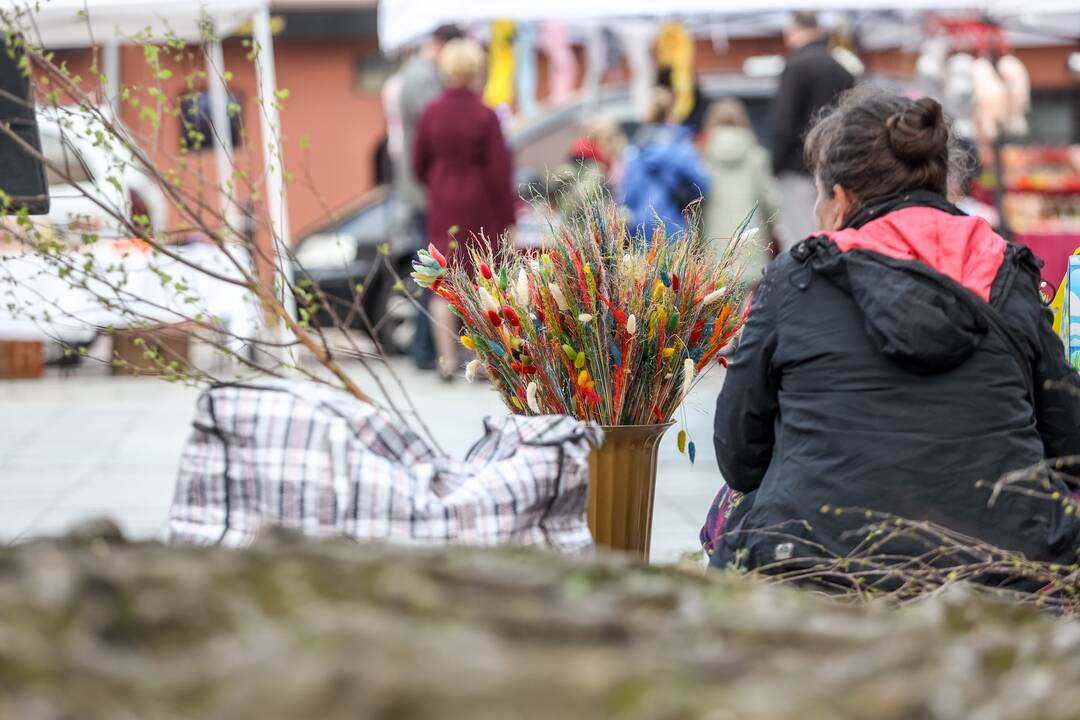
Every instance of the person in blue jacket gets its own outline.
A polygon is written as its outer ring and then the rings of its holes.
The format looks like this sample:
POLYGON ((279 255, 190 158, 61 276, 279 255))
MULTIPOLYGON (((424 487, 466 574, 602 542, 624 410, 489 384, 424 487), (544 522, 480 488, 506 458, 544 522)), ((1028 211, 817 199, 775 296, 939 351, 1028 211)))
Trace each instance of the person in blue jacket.
POLYGON ((709 191, 709 176, 692 142, 690 129, 670 121, 675 99, 667 88, 657 88, 654 92, 646 122, 636 134, 633 146, 629 151, 622 187, 622 202, 628 209, 632 230, 642 233, 646 241, 650 241, 662 221, 669 239, 686 230, 685 208, 703 196, 709 191))

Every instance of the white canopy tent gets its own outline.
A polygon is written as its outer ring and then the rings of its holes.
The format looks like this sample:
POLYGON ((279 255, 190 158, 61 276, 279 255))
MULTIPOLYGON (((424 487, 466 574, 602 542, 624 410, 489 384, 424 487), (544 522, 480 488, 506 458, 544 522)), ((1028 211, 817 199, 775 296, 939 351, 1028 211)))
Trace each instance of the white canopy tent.
MULTIPOLYGON (((115 104, 120 95, 122 73, 119 48, 125 44, 177 39, 201 45, 206 64, 211 121, 216 129, 215 156, 221 194, 221 210, 231 227, 239 230, 239 208, 230 191, 233 166, 231 137, 221 41, 250 20, 254 44, 258 51, 253 56, 261 105, 259 113, 265 172, 265 190, 277 272, 291 277, 291 267, 281 249, 289 245, 289 234, 279 112, 276 100, 276 72, 268 0, 0 0, 0 17, 4 22, 4 30, 20 30, 30 43, 52 50, 97 46, 102 48, 103 71, 111 86, 107 91, 108 99, 115 104)), ((37 339, 42 329, 29 329, 16 318, 0 318, 0 336, 13 333, 37 339)), ((221 293, 207 293, 207 299, 217 298, 226 315, 237 308, 236 299, 222 300, 221 293)), ((280 284, 285 306, 294 312, 294 304, 287 283, 280 284)), ((240 248, 223 249, 234 262, 248 256, 240 248)), ((280 337, 281 326, 263 329, 272 337, 280 337)), ((52 327, 52 334, 61 334, 62 328, 52 327)), ((69 320, 79 322, 73 315, 69 320)))
POLYGON ((1040 16, 1057 15, 1069 17, 1064 26, 1054 23, 1064 33, 1070 28, 1080 36, 1080 20, 1076 0, 907 0, 901 4, 893 0, 670 0, 663 2, 651 0, 547 0, 541 3, 509 2, 502 0, 379 0, 379 42, 384 52, 394 52, 423 37, 440 25, 450 23, 465 25, 499 19, 522 21, 557 20, 573 24, 610 23, 637 18, 668 18, 691 17, 723 18, 758 13, 780 13, 799 10, 838 11, 889 11, 908 14, 921 11, 974 11, 1023 23, 1040 16))
POLYGON ((127 42, 149 29, 152 36, 162 38, 168 33, 187 41, 197 41, 203 37, 202 27, 205 20, 211 20, 216 34, 227 35, 255 13, 268 8, 265 0, 215 0, 208 2, 177 0, 44 0, 40 2, 23 0, 6 0, 0 3, 0 11, 7 14, 26 13, 27 23, 18 23, 32 28, 37 42, 54 49, 85 47, 91 44, 127 42))
POLYGON ((125 43, 161 40, 171 37, 203 45, 206 60, 212 122, 218 130, 215 144, 216 162, 222 193, 222 211, 233 222, 238 209, 225 187, 232 172, 232 151, 227 112, 227 94, 223 77, 221 39, 233 33, 248 20, 252 22, 253 38, 260 50, 254 59, 262 105, 260 116, 266 174, 266 194, 273 233, 277 241, 287 245, 289 241, 280 137, 280 117, 275 103, 276 75, 272 35, 269 18, 269 0, 0 0, 0 13, 5 21, 5 29, 21 28, 30 42, 51 49, 65 49, 97 45, 103 48, 103 71, 112 85, 108 94, 114 102, 119 95, 121 70, 118 48, 125 43))

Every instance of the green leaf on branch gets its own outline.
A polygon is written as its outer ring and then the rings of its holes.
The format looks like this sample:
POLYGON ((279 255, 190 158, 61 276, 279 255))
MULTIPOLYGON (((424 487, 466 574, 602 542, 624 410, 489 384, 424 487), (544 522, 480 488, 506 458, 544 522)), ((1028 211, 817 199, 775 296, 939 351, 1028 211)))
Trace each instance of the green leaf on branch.
POLYGON ((159 125, 159 117, 157 111, 150 107, 144 107, 140 112, 139 117, 143 120, 147 120, 151 122, 155 129, 157 129, 159 125))

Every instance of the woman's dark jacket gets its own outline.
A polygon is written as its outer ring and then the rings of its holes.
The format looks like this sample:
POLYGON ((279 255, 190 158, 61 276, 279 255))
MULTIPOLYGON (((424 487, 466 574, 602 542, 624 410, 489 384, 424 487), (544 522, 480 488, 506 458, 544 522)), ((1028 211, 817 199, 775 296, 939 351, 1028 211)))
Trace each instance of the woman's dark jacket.
MULTIPOLYGON (((735 562, 758 569, 791 559, 843 556, 866 550, 867 510, 936 525, 1041 560, 1076 562, 1080 525, 1061 503, 1008 492, 989 505, 991 484, 1006 472, 1035 465, 1045 458, 1080 453, 1080 381, 1069 364, 1039 295, 1039 263, 1026 248, 1006 243, 981 219, 968 217, 936 195, 914 194, 882 202, 841 231, 806 240, 770 265, 759 288, 717 404, 714 442, 720 470, 731 488, 750 495, 732 513, 712 559, 714 567, 735 562), (1015 346, 977 306, 987 299, 1011 330, 1015 346)), ((926 552, 926 544, 902 538, 886 546, 889 552, 910 556, 926 552)), ((1051 489, 1066 494, 1067 487, 1043 474, 1051 489)))

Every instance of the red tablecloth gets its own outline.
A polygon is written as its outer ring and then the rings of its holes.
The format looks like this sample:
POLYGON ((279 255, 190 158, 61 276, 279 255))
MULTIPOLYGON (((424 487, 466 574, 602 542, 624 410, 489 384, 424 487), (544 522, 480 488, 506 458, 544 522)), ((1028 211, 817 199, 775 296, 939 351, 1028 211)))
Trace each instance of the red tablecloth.
POLYGON ((1043 260, 1045 264, 1042 270, 1043 280, 1052 286, 1054 293, 1063 280, 1067 266, 1067 258, 1080 248, 1080 234, 1028 234, 1016 233, 1015 240, 1028 246, 1034 254, 1043 260))

